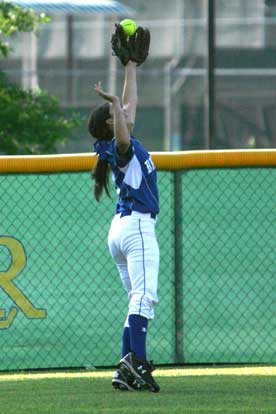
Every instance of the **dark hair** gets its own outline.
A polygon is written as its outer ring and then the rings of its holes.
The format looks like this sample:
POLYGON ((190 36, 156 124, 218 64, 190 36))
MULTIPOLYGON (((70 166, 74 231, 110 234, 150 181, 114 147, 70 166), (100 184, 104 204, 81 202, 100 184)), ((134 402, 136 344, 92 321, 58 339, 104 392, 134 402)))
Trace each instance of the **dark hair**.
POLYGON ((109 173, 110 169, 107 161, 105 160, 100 160, 98 159, 95 167, 91 172, 91 176, 94 181, 95 181, 94 186, 94 192, 95 200, 99 202, 102 195, 103 190, 104 188, 106 193, 110 198, 109 185, 109 173))
MULTIPOLYGON (((106 103, 96 108, 96 109, 91 112, 88 123, 88 130, 92 137, 102 140, 110 140, 113 138, 114 134, 112 130, 106 122, 107 119, 111 118, 110 111, 110 107, 108 103, 106 103)), ((106 193, 110 198, 109 187, 109 173, 110 169, 107 161, 98 159, 95 168, 91 172, 91 177, 95 180, 94 187, 94 195, 96 200, 100 201, 102 194, 104 188, 106 193)))
POLYGON ((110 107, 108 103, 104 103, 106 104, 101 105, 91 112, 88 122, 88 128, 89 132, 94 138, 106 140, 111 140, 115 134, 106 122, 110 117, 111 119, 110 111, 110 107))

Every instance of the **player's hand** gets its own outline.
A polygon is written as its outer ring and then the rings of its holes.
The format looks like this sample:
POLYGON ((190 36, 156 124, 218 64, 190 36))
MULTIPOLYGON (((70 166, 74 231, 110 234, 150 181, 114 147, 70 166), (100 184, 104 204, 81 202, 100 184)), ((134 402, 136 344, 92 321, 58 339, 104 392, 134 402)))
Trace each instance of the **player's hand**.
POLYGON ((98 82, 98 83, 94 85, 94 89, 98 95, 109 102, 114 103, 119 101, 119 98, 116 96, 103 91, 101 83, 101 81, 98 82))

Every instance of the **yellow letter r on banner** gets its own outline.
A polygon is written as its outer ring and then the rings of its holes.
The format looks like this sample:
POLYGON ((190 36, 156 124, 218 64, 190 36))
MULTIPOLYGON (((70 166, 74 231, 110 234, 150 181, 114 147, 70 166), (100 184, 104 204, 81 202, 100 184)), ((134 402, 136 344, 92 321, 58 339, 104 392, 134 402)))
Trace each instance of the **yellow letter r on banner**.
MULTIPOLYGON (((4 291, 15 303, 28 318, 46 318, 46 310, 42 309, 36 309, 22 292, 18 288, 13 282, 12 280, 22 271, 26 264, 26 254, 23 245, 17 239, 10 237, 0 237, 0 244, 8 248, 12 258, 10 267, 5 271, 0 271, 0 286, 4 291)), ((6 319, 3 318, 5 314, 3 310, 0 309, 0 325, 0 329, 5 329, 9 327, 13 321, 17 313, 17 309, 14 306, 10 311, 6 319)))

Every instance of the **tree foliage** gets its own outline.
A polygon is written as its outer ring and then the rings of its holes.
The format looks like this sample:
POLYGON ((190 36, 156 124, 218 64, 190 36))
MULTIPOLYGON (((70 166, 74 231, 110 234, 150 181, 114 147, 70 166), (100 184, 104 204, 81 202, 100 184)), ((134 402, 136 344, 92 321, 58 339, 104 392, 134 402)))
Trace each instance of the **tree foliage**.
MULTIPOLYGON (((75 127, 80 124, 80 119, 78 115, 74 114, 69 117, 61 107, 57 98, 49 95, 47 92, 39 90, 25 90, 18 86, 11 83, 3 72, 0 71, 0 153, 11 155, 18 154, 39 154, 52 153, 56 152, 57 144, 65 143, 75 127)), ((0 35, 2 36, 0 40, 0 57, 4 58, 8 56, 12 50, 9 44, 5 40, 17 33, 35 31, 40 23, 44 23, 50 20, 44 15, 36 15, 33 11, 21 8, 13 4, 1 1, 0 4, 0 35)))
POLYGON ((48 22, 51 20, 44 13, 36 14, 33 10, 20 7, 15 4, 7 2, 2 0, 0 3, 0 34, 3 39, 0 39, 0 55, 7 57, 12 50, 8 42, 8 38, 11 36, 21 32, 33 32, 37 30, 39 24, 43 24, 48 22))
POLYGON ((56 152, 56 147, 57 143, 65 143, 71 130, 78 125, 79 120, 77 115, 73 115, 68 119, 64 111, 60 106, 57 98, 51 96, 43 91, 34 92, 30 90, 26 91, 19 87, 8 82, 4 74, 0 74, 0 151, 6 154, 33 154, 52 153, 56 152))

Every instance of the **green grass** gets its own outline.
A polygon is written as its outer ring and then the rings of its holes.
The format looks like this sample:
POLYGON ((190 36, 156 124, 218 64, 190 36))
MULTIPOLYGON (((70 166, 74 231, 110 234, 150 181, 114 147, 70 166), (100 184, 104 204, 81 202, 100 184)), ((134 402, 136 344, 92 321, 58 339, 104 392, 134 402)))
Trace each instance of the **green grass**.
POLYGON ((181 368, 177 376, 174 372, 173 376, 155 376, 161 387, 161 392, 157 394, 146 392, 122 392, 113 390, 110 382, 112 373, 104 378, 95 376, 74 378, 59 378, 16 380, 0 380, 0 408, 2 414, 82 414, 86 413, 113 414, 185 414, 244 413, 248 414, 263 413, 276 413, 276 376, 221 375, 201 376, 181 376, 181 368))

